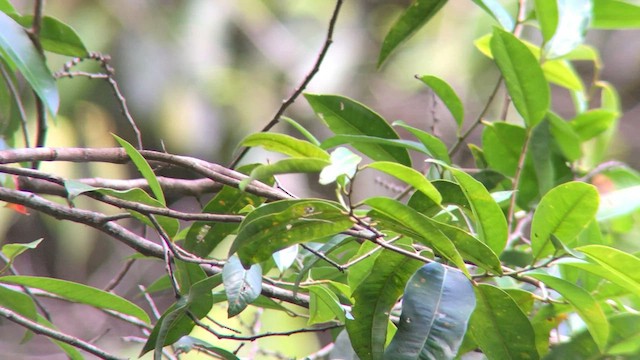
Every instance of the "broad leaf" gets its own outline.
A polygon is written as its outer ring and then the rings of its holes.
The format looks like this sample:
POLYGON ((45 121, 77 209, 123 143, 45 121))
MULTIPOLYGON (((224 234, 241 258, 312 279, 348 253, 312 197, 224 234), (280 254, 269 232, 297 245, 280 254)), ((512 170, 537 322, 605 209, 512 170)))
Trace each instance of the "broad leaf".
POLYGON ((557 8, 559 17, 556 30, 553 37, 547 43, 545 47, 545 53, 547 58, 555 58, 567 54, 584 42, 585 34, 590 22, 592 14, 592 0, 557 0, 557 8))
POLYGON ((488 359, 526 359, 535 360, 539 358, 536 348, 534 330, 529 320, 512 297, 499 288, 486 284, 480 284, 475 287, 476 301, 476 307, 469 324, 469 330, 478 345, 488 359))
POLYGON ((550 236, 555 236, 561 241, 568 246, 589 223, 594 219, 598 206, 599 199, 596 188, 591 185, 579 182, 570 182, 561 185, 551 190, 543 197, 536 210, 533 217, 531 231, 531 240, 533 253, 536 260, 551 254, 554 248, 550 236))
POLYGON ((341 321, 345 321, 345 313, 340 304, 338 297, 332 292, 325 287, 320 285, 313 285, 306 287, 309 292, 310 297, 309 318, 307 325, 311 325, 331 321, 338 318, 341 321))
POLYGON ((263 206, 255 210, 247 216, 241 224, 238 234, 230 249, 231 254, 237 252, 240 259, 245 266, 267 260, 275 252, 298 243, 316 240, 345 230, 351 227, 352 222, 337 203, 320 200, 288 200, 274 202, 263 206))
POLYGON ((526 136, 526 129, 520 126, 502 122, 495 122, 486 125, 483 130, 482 137, 482 141, 485 159, 490 167, 507 176, 513 177, 518 167, 519 158, 523 150, 524 143, 526 136))
MULTIPOLYGON (((315 112, 336 135, 362 135, 390 139, 399 139, 399 137, 387 122, 381 116, 362 104, 348 98, 334 95, 323 95, 305 94, 305 97, 315 112)), ((398 147, 370 144, 354 144, 355 148, 375 161, 394 161, 409 166, 411 165, 411 160, 406 150, 398 147)))
POLYGON ((282 153, 297 158, 315 158, 329 160, 329 154, 318 146, 306 141, 300 140, 287 135, 274 133, 254 133, 242 140, 241 145, 249 147, 260 146, 267 150, 282 153))
POLYGON ((6 308, 32 320, 37 321, 37 312, 35 304, 32 298, 28 295, 22 292, 10 289, 0 285, 0 307, 6 308))
MULTIPOLYGON (((43 16, 42 21, 39 39, 44 50, 63 55, 74 57, 86 57, 88 52, 82 41, 73 28, 57 19, 49 16, 43 16)), ((31 27, 33 15, 26 15, 15 19, 26 28, 31 27)))
POLYGON ((17 68, 40 98, 46 106, 50 113, 55 116, 57 112, 59 104, 59 94, 55 81, 45 63, 44 59, 37 50, 27 34, 24 28, 14 20, 4 13, 0 12, 0 28, 3 30, 0 33, 0 56, 13 67, 17 68))
POLYGON ((423 144, 413 141, 398 139, 389 139, 385 138, 361 135, 336 135, 324 140, 321 145, 322 149, 327 149, 345 144, 355 145, 360 144, 371 144, 401 148, 403 149, 412 150, 429 155, 431 155, 430 151, 423 144))
POLYGON ((352 309, 353 320, 347 320, 346 327, 353 347, 361 360, 382 360, 387 334, 387 329, 390 310, 403 292, 406 282, 421 265, 419 261, 407 258, 403 255, 387 250, 382 250, 369 274, 353 293, 353 297, 356 301, 352 309))
POLYGON ((416 272, 407 283, 403 298, 402 311, 397 331, 385 353, 385 360, 404 359, 453 359, 457 353, 467 328, 468 321, 475 306, 475 295, 470 282, 462 273, 445 267, 438 263, 426 264, 416 272))
POLYGON ((300 173, 314 173, 319 172, 331 163, 327 160, 318 158, 290 158, 288 159, 284 159, 272 164, 260 165, 253 170, 248 178, 242 180, 239 185, 240 190, 244 190, 252 180, 262 180, 270 178, 275 175, 281 174, 300 173))
POLYGON ((450 159, 446 145, 437 137, 422 130, 412 127, 408 125, 402 121, 396 121, 392 124, 395 126, 399 126, 408 131, 418 139, 424 146, 427 150, 429 155, 431 155, 434 159, 442 161, 448 164, 451 164, 451 159, 450 159))
POLYGON ((637 270, 640 265, 640 258, 617 249, 601 245, 587 245, 575 249, 587 255, 587 257, 604 267, 606 271, 624 280, 626 282, 618 284, 624 287, 633 286, 640 286, 640 275, 637 270))
POLYGON ((570 125, 582 141, 589 140, 609 129, 619 117, 619 113, 601 109, 594 109, 580 114, 570 121, 570 125))
POLYGON ((111 134, 124 149, 127 154, 138 170, 148 183, 151 190, 156 199, 163 205, 167 205, 162 188, 159 183, 156 176, 151 167, 143 156, 131 144, 114 134, 111 134))
POLYGON ((534 2, 536 15, 538 22, 540 26, 541 32, 545 43, 549 42, 556 32, 558 25, 559 10, 557 0, 535 0, 534 2))
POLYGON ((389 162, 374 162, 367 165, 366 167, 376 169, 395 177, 400 180, 401 180, 415 188, 416 190, 420 191, 436 203, 440 204, 442 200, 442 197, 438 191, 424 175, 413 169, 397 163, 389 162))
POLYGON ((558 145, 566 159, 572 161, 578 160, 582 156, 581 143, 580 137, 578 135, 571 126, 570 124, 558 116, 550 112, 547 116, 550 128, 549 129, 555 141, 558 145))
POLYGON ((273 253, 272 257, 279 271, 282 273, 291 267, 295 261, 298 255, 300 247, 297 244, 292 246, 278 251, 273 253))
POLYGON ((241 312, 260 295, 262 288, 262 270, 259 264, 252 265, 248 270, 243 267, 238 257, 232 256, 227 261, 223 268, 222 275, 228 302, 228 316, 232 317, 237 315, 241 312))
POLYGON ((533 127, 541 121, 548 110, 550 105, 550 89, 538 61, 525 44, 512 34, 496 28, 493 33, 490 45, 493 56, 505 80, 506 86, 514 105, 524 120, 528 127, 533 127))
POLYGON ((286 122, 293 126, 299 132, 311 143, 318 146, 320 145, 320 143, 315 136, 300 124, 294 120, 288 117, 284 116, 280 119, 286 122))
POLYGON ((421 28, 446 4, 447 0, 414 0, 413 2, 393 25, 385 37, 378 59, 378 67, 380 67, 394 50, 421 28))
POLYGON ((632 29, 640 27, 640 6, 639 6, 627 1, 615 0, 593 0, 593 16, 592 27, 600 29, 632 29))
POLYGON ((59 296, 69 301, 88 305, 103 309, 111 310, 137 318, 147 323, 149 322, 149 317, 143 310, 134 304, 123 298, 96 288, 91 287, 81 284, 53 278, 28 276, 5 276, 0 278, 1 283, 13 284, 40 289, 59 296))
POLYGON ((459 129, 462 125, 464 120, 464 108, 462 102, 450 85, 443 80, 434 76, 426 75, 418 78, 435 92, 452 114, 459 129))

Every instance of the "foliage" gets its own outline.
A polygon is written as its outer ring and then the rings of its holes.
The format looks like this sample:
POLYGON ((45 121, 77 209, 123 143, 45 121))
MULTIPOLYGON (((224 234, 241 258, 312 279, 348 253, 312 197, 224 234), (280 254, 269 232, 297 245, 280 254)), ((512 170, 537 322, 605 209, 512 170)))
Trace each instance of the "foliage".
MULTIPOLYGON (((640 174, 621 163, 600 162, 621 114, 615 88, 598 78, 601 65, 597 50, 583 43, 589 28, 622 29, 639 27, 640 7, 620 0, 571 0, 518 2, 517 17, 495 0, 472 1, 497 23, 475 42, 475 47, 494 62, 500 77, 484 109, 471 120, 467 106, 445 80, 430 73, 416 77, 441 99, 452 118, 457 138, 450 140, 398 120, 391 124, 372 108, 346 96, 305 93, 304 98, 329 135, 322 142, 292 118, 280 118, 319 69, 330 44, 343 1, 337 0, 324 46, 313 69, 264 130, 247 136, 240 145, 246 148, 261 147, 286 157, 276 162, 236 166, 244 159, 245 149, 229 168, 196 158, 143 149, 140 135, 134 145, 115 135, 121 148, 30 148, 20 94, 12 91, 23 78, 33 92, 38 140, 46 136, 46 116, 56 117, 59 99, 56 80, 62 77, 85 76, 107 79, 137 135, 139 131, 131 118, 106 56, 88 52, 73 28, 50 16, 19 14, 7 0, 0 1, 0 54, 6 110, 1 108, 3 139, 10 147, 0 152, 2 179, 0 199, 18 213, 37 212, 90 226, 131 247, 136 261, 163 260, 166 272, 140 294, 149 299, 160 290, 170 289, 175 299, 159 318, 153 318, 130 299, 93 287, 56 278, 17 275, 14 260, 48 239, 2 246, 3 269, 0 278, 0 315, 33 332, 48 336, 71 358, 82 358, 78 349, 103 358, 119 358, 118 349, 103 350, 85 340, 57 331, 37 298, 46 295, 101 309, 141 328, 145 338, 139 354, 153 353, 154 358, 197 350, 216 358, 235 359, 243 356, 242 345, 262 338, 309 332, 330 332, 333 341, 309 358, 372 359, 454 359, 476 352, 490 359, 639 358, 640 259, 620 244, 621 223, 630 222, 640 206, 640 174), (41 161, 131 162, 144 180, 124 189, 61 177, 38 170, 41 161), (213 306, 225 302, 228 318, 241 318, 249 309, 307 318, 307 327, 247 335, 228 331, 230 327, 208 319, 213 306), (195 172, 208 185, 203 192, 216 193, 200 212, 190 213, 172 209, 169 191, 195 192, 196 180, 158 176, 167 165, 195 172), (299 198, 282 187, 278 176, 306 172, 334 194, 331 198, 299 198), (356 200, 359 179, 374 174, 386 174, 405 185, 395 198, 379 196, 356 200), (563 119, 551 99, 562 90, 572 94, 575 116, 563 119), (468 146, 476 164, 472 168, 456 161, 471 133, 480 127, 481 144, 468 146), (127 212, 110 214, 74 206, 81 199, 110 204, 127 212), (53 76, 45 60, 53 53, 75 57, 53 76), (105 73, 75 73, 71 70, 83 60, 97 61, 105 73), (47 199, 37 182, 52 184, 68 205, 47 199), (301 134, 300 138, 268 131, 281 119, 301 134), (580 77, 574 66, 576 61, 591 61, 596 77, 580 77), (538 43, 523 40, 523 27, 537 33, 538 43), (503 110, 498 119, 488 119, 488 108, 497 105, 503 110), (133 231, 139 224, 149 229, 141 235, 133 231), (199 337, 194 329, 205 330, 210 337, 199 337), (231 340, 233 346, 209 340, 231 340)), ((393 61, 393 53, 448 4, 441 0, 415 0, 392 25, 381 46, 377 64, 393 61)))

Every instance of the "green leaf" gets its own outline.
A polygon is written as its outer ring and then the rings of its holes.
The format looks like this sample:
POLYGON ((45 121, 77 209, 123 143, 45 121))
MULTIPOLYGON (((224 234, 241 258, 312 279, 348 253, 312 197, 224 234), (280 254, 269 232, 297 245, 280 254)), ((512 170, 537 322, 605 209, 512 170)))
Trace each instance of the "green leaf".
POLYGON ((394 50, 413 35, 421 28, 446 4, 447 0, 414 0, 413 2, 393 25, 385 37, 378 59, 377 66, 380 67, 394 50))
POLYGON ((146 160, 130 143, 114 134, 112 135, 115 139, 124 149, 127 154, 138 170, 147 182, 154 196, 161 204, 166 206, 166 201, 161 187, 154 172, 146 160))
POLYGON ((123 314, 133 316, 149 324, 149 317, 143 310, 134 304, 123 298, 96 288, 91 287, 81 284, 53 278, 28 276, 5 276, 0 278, 1 283, 15 284, 40 289, 57 295, 69 301, 93 306, 99 308, 112 310, 123 314))
POLYGON ((242 360, 232 352, 216 346, 214 346, 207 342, 192 336, 184 336, 172 345, 176 351, 176 352, 187 353, 193 350, 199 351, 196 345, 201 348, 205 348, 217 356, 215 358, 226 360, 242 360))
POLYGON ((593 0, 593 19, 591 25, 592 27, 600 29, 634 29, 640 27, 640 6, 625 1, 615 0, 593 0))
POLYGON ((570 124, 563 119, 550 112, 547 115, 547 120, 549 121, 550 131, 555 141, 561 150, 563 155, 568 159, 566 160, 575 161, 577 160, 582 156, 581 141, 577 133, 573 129, 570 124))
POLYGON ((512 31, 515 27, 515 23, 513 19, 507 10, 496 0, 472 0, 486 12, 494 18, 504 29, 508 31, 512 31))
POLYGON ((495 27, 490 44, 493 56, 505 80, 506 86, 514 105, 524 120, 528 127, 535 127, 543 118, 550 107, 550 89, 538 61, 525 44, 513 35, 495 27))
MULTIPOLYGON (((315 112, 336 135, 362 135, 390 139, 399 139, 397 134, 381 116, 362 104, 345 97, 333 95, 323 95, 305 94, 305 97, 315 112)), ((411 167, 411 160, 406 150, 398 147, 372 144, 355 144, 354 147, 370 158, 377 161, 394 161, 411 167)))
POLYGON ((610 336, 607 353, 613 355, 625 355, 630 356, 635 355, 637 356, 640 352, 640 314, 622 313, 613 316, 609 319, 611 327, 611 331, 610 336))
POLYGON ((442 197, 438 191, 424 175, 413 169, 397 163, 389 162, 374 162, 366 165, 366 167, 375 169, 383 172, 395 177, 400 180, 401 180, 415 188, 416 190, 420 191, 436 203, 440 204, 442 200, 442 197))
POLYGON ((300 124, 294 120, 288 117, 284 116, 280 118, 286 122, 293 126, 299 132, 311 143, 319 147, 320 143, 315 136, 300 124))
POLYGON ((272 164, 260 165, 253 170, 248 178, 242 180, 238 187, 243 191, 250 182, 256 179, 261 180, 267 179, 278 174, 301 173, 315 173, 320 171, 330 164, 329 160, 314 158, 291 158, 287 159, 284 159, 272 164))
MULTIPOLYGON (((70 360, 84 360, 85 358, 75 347, 71 345, 53 338, 47 337, 50 341, 56 345, 68 356, 70 360)), ((37 316, 37 320, 39 324, 43 325, 48 328, 56 330, 57 328, 43 316, 39 314, 37 316)))
POLYGON ((232 256, 227 261, 223 268, 222 274, 223 278, 225 291, 228 301, 228 317, 234 317, 240 313, 260 295, 262 287, 262 270, 259 264, 252 265, 248 270, 244 268, 237 256, 232 256))
POLYGON ((357 252, 349 261, 352 261, 366 254, 370 254, 369 256, 364 258, 350 267, 347 276, 347 282, 352 291, 355 291, 362 281, 369 275, 377 257, 380 255, 382 248, 372 242, 367 241, 362 243, 357 252))
POLYGON ((305 288, 309 291, 310 298, 309 317, 307 325, 311 325, 321 323, 332 321, 336 318, 343 322, 345 321, 345 312, 341 306, 338 297, 332 292, 323 286, 319 285, 312 285, 305 288))
POLYGON ((352 295, 355 300, 352 310, 353 320, 346 320, 346 327, 353 347, 361 360, 382 360, 387 334, 387 329, 390 311, 402 293, 406 283, 415 271, 422 265, 419 261, 407 258, 403 255, 387 250, 382 250, 369 274, 361 283, 352 295))
POLYGON ((331 164, 322 169, 319 178, 319 183, 322 185, 326 185, 338 180, 339 177, 345 176, 349 179, 354 178, 358 165, 363 159, 346 148, 340 147, 331 153, 331 164))
POLYGON ((402 121, 395 121, 392 126, 399 126, 408 131, 418 139, 424 146, 432 157, 437 160, 443 161, 448 164, 451 164, 451 159, 450 159, 446 145, 437 137, 422 130, 412 127, 408 125, 402 121))
MULTIPOLYGON (((588 272, 592 274, 607 280, 627 290, 636 296, 640 296, 640 280, 632 273, 630 273, 629 263, 633 264, 635 261, 630 261, 617 267, 613 266, 608 263, 602 263, 593 258, 588 258, 592 262, 588 262, 575 259, 564 259, 559 263, 564 266, 567 266, 588 272)), ((608 251, 609 247, 604 250, 608 251)))
POLYGON ((0 56, 12 66, 19 70, 30 85, 44 103, 51 114, 55 116, 57 112, 59 104, 59 93, 54 79, 46 65, 43 57, 41 56, 28 36, 24 28, 4 13, 0 12, 0 28, 2 28, 2 32, 0 32, 0 56))
POLYGON ((320 200, 284 200, 267 204, 255 210, 247 216, 241 224, 238 234, 231 247, 230 254, 237 252, 240 259, 245 266, 263 261, 268 260, 274 252, 299 243, 316 240, 346 230, 352 226, 352 222, 337 203, 320 200))
POLYGON ((0 286, 0 306, 4 307, 32 320, 37 321, 37 312, 35 304, 32 298, 28 295, 22 292, 13 290, 3 286, 0 286))
POLYGON ((625 283, 613 281, 624 287, 631 285, 635 287, 640 286, 640 275, 637 270, 640 265, 640 258, 617 249, 601 245, 586 245, 575 249, 587 255, 588 258, 599 264, 608 272, 625 281, 625 283))
POLYGON ((341 145, 346 144, 354 145, 359 144, 373 144, 393 147, 416 151, 424 154, 431 155, 430 151, 422 144, 414 141, 394 139, 388 139, 384 138, 360 135, 336 135, 324 140, 321 145, 322 148, 327 149, 341 145))
POLYGON ((591 19, 592 13, 592 0, 558 0, 557 5, 557 9, 559 17, 557 21, 557 27, 554 36, 546 43, 545 52, 547 58, 555 58, 565 55, 569 53, 584 42, 585 35, 591 19))
POLYGON ((464 108, 460 99, 450 85, 443 80, 434 76, 426 75, 418 78, 435 92, 452 114, 459 128, 462 126, 464 119, 464 108))
POLYGON ((457 353, 467 328, 468 321, 475 306, 475 295, 470 282, 461 272, 449 269, 438 263, 430 263, 422 267, 411 277, 406 286, 398 329, 385 353, 385 360, 404 359, 453 359, 457 353))
POLYGON ((475 287, 476 301, 476 307, 470 319, 469 330, 486 357, 490 359, 539 359, 535 344, 535 337, 533 328, 529 320, 514 300, 504 291, 489 284, 480 284, 475 287))
POLYGON ((536 15, 538 22, 540 26, 541 32, 545 43, 549 42, 556 32, 558 25, 559 20, 558 19, 558 5, 557 0, 535 0, 534 2, 536 15))
MULTIPOLYGON (((73 28, 57 19, 49 16, 43 16, 42 21, 39 39, 44 50, 63 55, 82 58, 88 56, 88 52, 82 41, 73 28)), ((25 15, 16 20, 26 28, 31 28, 33 20, 33 15, 25 15)))
POLYGON ((0 0, 0 12, 4 12, 6 14, 17 14, 17 12, 9 0, 0 0))
POLYGON ((300 140, 287 135, 274 133, 255 133, 248 136, 243 140, 241 141, 241 145, 248 147, 261 146, 267 150, 277 152, 288 155, 295 158, 316 158, 328 160, 329 158, 329 154, 318 146, 306 141, 300 140))
POLYGON ((485 158, 490 168, 494 169, 507 176, 512 177, 514 176, 518 167, 519 159, 522 152, 526 135, 526 129, 520 126, 502 122, 493 122, 485 125, 482 135, 482 142, 485 158))
POLYGON ((460 186, 466 197, 476 218, 476 230, 480 239, 491 248, 494 253, 499 255, 506 245, 508 234, 506 219, 500 207, 483 185, 468 174, 461 170, 449 167, 448 169, 453 175, 460 186))
POLYGON ((570 121, 570 125, 582 141, 589 140, 609 129, 619 117, 619 113, 601 109, 595 109, 580 114, 570 121))
POLYGON ((26 251, 34 249, 39 245, 43 238, 38 239, 29 243, 16 243, 6 244, 2 246, 2 252, 5 256, 8 261, 5 266, 0 272, 1 274, 12 264, 16 257, 20 255, 26 251))
POLYGON ((556 187, 548 192, 541 200, 533 216, 531 231, 531 241, 533 253, 536 260, 553 253, 553 247, 551 239, 552 234, 568 246, 578 235, 594 218, 598 207, 599 199, 597 190, 594 186, 579 182, 569 182, 556 187))
POLYGON ((550 275, 539 273, 527 273, 527 275, 539 280, 556 291, 567 301, 572 305, 585 323, 594 340, 597 344, 600 350, 604 352, 609 334, 609 323, 601 307, 587 291, 565 280, 550 275))

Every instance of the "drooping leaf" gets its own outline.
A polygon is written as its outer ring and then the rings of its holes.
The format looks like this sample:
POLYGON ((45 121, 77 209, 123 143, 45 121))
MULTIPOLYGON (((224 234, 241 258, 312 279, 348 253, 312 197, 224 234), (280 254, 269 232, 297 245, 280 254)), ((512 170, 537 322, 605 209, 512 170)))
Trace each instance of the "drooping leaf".
POLYGON ((267 150, 285 154, 295 158, 315 158, 329 160, 329 154, 318 146, 306 141, 300 140, 284 134, 270 133, 255 133, 248 136, 241 141, 241 145, 249 147, 260 146, 267 150))
MULTIPOLYGON (((325 123, 334 134, 341 135, 362 135, 390 139, 399 139, 399 137, 387 122, 381 116, 362 104, 345 97, 333 95, 323 95, 305 94, 305 97, 314 111, 325 123)), ((377 161, 394 161, 411 167, 411 160, 406 150, 398 147, 372 144, 355 144, 354 147, 370 158, 377 161)))
POLYGON ((604 351, 609 334, 609 323, 604 312, 596 300, 585 290, 580 287, 560 278, 541 273, 528 273, 527 275, 539 280, 559 293, 567 301, 572 305, 585 323, 593 338, 601 351, 604 351))
POLYGON ((549 42, 556 32, 558 25, 559 19, 558 21, 559 12, 557 0, 535 0, 534 2, 536 15, 538 22, 540 26, 541 32, 545 43, 549 42))
POLYGON ((550 89, 538 61, 524 43, 508 32, 495 28, 490 43, 492 53, 505 81, 507 89, 515 107, 524 120, 528 127, 535 127, 543 118, 550 107, 550 89))
POLYGON ((341 177, 345 176, 349 179, 354 178, 358 165, 363 159, 346 148, 340 147, 331 153, 330 160, 331 164, 323 168, 319 177, 319 183, 322 185, 327 185, 337 180, 341 177))
POLYGON ((59 104, 59 93, 54 79, 46 65, 44 59, 37 50, 31 41, 23 27, 5 13, 0 12, 0 28, 2 28, 2 32, 0 32, 0 56, 13 67, 17 68, 40 98, 44 103, 51 114, 55 116, 57 112, 59 104))
POLYGON ((398 329, 389 346, 385 351, 384 360, 390 360, 401 359, 405 360, 414 359, 453 359, 457 353, 467 328, 468 321, 475 306, 475 295, 470 282, 462 273, 445 267, 438 263, 430 263, 422 267, 411 277, 406 286, 398 329))
POLYGON ((515 23, 513 19, 507 10, 496 0, 472 0, 486 12, 494 18, 504 29, 508 31, 512 31, 515 27, 515 23))
POLYGON ((408 131, 418 139, 424 145, 428 152, 434 159, 442 161, 448 164, 451 164, 451 159, 450 159, 446 145, 438 138, 433 135, 421 130, 408 125, 402 121, 396 121, 392 124, 395 126, 399 126, 408 131))
POLYGON ((592 27, 600 29, 631 29, 640 27, 640 6, 627 1, 615 0, 593 0, 593 14, 592 27))
POLYGON ((394 23, 392 27, 385 37, 378 59, 377 66, 380 67, 394 50, 413 35, 421 28, 446 4, 447 0, 414 0, 412 4, 405 10, 398 20, 394 23))
POLYGON ((223 268, 222 275, 228 302, 228 317, 234 317, 240 313, 260 295, 262 288, 262 270, 259 264, 254 264, 248 269, 244 268, 237 256, 232 256, 227 261, 223 268))
POLYGON ((338 297, 332 292, 325 287, 320 285, 312 285, 307 287, 310 296, 309 319, 307 325, 311 325, 330 321, 338 318, 341 321, 345 321, 345 313, 340 304, 338 297))
POLYGON ((147 182, 154 196, 162 205, 166 205, 166 202, 162 188, 156 176, 151 167, 144 157, 138 152, 138 150, 125 140, 112 133, 112 135, 115 139, 124 149, 127 154, 138 170, 147 182))
POLYGON ((341 232, 351 227, 352 222, 337 203, 320 200, 286 200, 271 203, 258 208, 248 215, 241 224, 238 234, 230 249, 231 254, 237 252, 240 259, 245 266, 267 260, 275 252, 298 243, 315 240, 341 232))
POLYGON ((15 284, 40 289, 57 295, 69 301, 88 305, 103 309, 107 309, 111 310, 135 317, 147 323, 149 322, 149 317, 143 310, 134 304, 123 298, 96 288, 91 287, 81 284, 59 279, 43 277, 27 276, 5 276, 0 278, 0 283, 15 284))
POLYGON ((403 292, 405 284, 415 271, 422 265, 419 261, 407 258, 403 255, 387 250, 383 250, 377 258, 371 271, 358 287, 353 294, 355 301, 352 311, 354 319, 346 321, 346 326, 353 348, 361 360, 382 360, 387 334, 387 329, 390 310, 403 292))
POLYGON ((460 99, 450 85, 443 80, 437 77, 429 75, 425 75, 418 78, 435 92, 452 114, 459 129, 462 125, 464 120, 464 108, 460 99))
POLYGON ((32 320, 37 321, 37 312, 35 304, 32 298, 28 295, 22 292, 18 291, 2 286, 0 286, 0 307, 6 308, 32 320))
POLYGON ((424 175, 413 169, 397 163, 389 162, 374 162, 367 165, 366 167, 376 169, 395 177, 414 187, 416 190, 420 191, 436 203, 438 204, 442 201, 442 197, 438 191, 424 175))
POLYGON ((556 187, 548 192, 541 200, 533 216, 531 232, 531 241, 534 259, 539 259, 554 252, 550 236, 555 236, 561 241, 568 246, 589 223, 594 219, 598 206, 599 198, 596 188, 591 185, 579 182, 569 182, 556 187))
POLYGON ((539 358, 536 348, 534 330, 529 320, 514 300, 504 291, 494 286, 486 284, 480 284, 475 287, 476 301, 476 307, 470 319, 469 330, 478 345, 488 359, 528 359, 535 360, 539 358))
POLYGON ((546 57, 551 59, 559 57, 569 53, 584 42, 586 31, 591 19, 592 13, 592 1, 588 0, 557 0, 558 19, 556 31, 551 39, 546 43, 545 50, 546 57))
MULTIPOLYGON (((39 35, 40 42, 44 50, 63 55, 74 57, 87 57, 88 51, 80 38, 73 28, 57 19, 49 16, 42 17, 41 29, 39 35)), ((18 18, 17 21, 26 28, 30 28, 33 21, 33 15, 26 15, 18 18)))

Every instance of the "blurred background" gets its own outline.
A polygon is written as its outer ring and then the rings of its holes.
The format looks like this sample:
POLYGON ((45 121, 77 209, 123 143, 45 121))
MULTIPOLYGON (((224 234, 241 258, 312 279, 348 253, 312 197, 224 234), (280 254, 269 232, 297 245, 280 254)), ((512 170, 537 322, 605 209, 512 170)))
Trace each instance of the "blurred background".
MULTIPOLYGON (((155 0, 71 0, 46 2, 45 13, 73 26, 89 50, 110 54, 117 78, 135 120, 141 129, 145 148, 198 157, 227 165, 238 152, 237 144, 243 137, 262 128, 310 70, 323 43, 335 2, 326 0, 155 0)), ((432 129, 450 145, 455 139, 454 123, 449 113, 413 75, 436 75, 451 84, 465 104, 466 122, 471 122, 483 107, 498 78, 497 68, 472 45, 474 40, 492 31, 493 20, 468 0, 453 0, 421 31, 390 58, 381 70, 375 67, 383 36, 410 0, 346 0, 338 21, 333 44, 318 74, 307 88, 307 92, 344 95, 367 105, 391 122, 399 119, 422 129, 432 129)), ((62 278, 103 288, 119 270, 132 251, 82 226, 69 224, 38 215, 18 216, 7 210, 0 213, 0 230, 6 242, 28 242, 44 237, 45 241, 36 250, 17 260, 16 267, 20 273, 62 278)), ((58 80, 62 102, 57 120, 52 121, 48 146, 115 147, 110 132, 134 142, 133 133, 105 81, 78 78, 58 80)), ((635 168, 640 168, 637 120, 640 116, 640 31, 590 31, 586 41, 600 50, 604 65, 601 78, 612 83, 619 91, 624 112, 617 139, 609 151, 609 158, 627 162, 635 168)), ((52 301, 47 302, 60 329, 87 339, 96 338, 104 348, 135 348, 141 345, 123 343, 117 335, 137 330, 87 308, 52 301)), ((0 350, 10 358, 55 359, 55 347, 38 339, 19 347, 22 332, 17 326, 0 322, 0 350)), ((43 170, 72 178, 95 176, 115 178, 133 177, 129 168, 113 165, 79 166, 57 163, 43 165, 43 170)), ((131 298, 138 293, 137 283, 147 285, 163 273, 162 263, 138 260, 115 293, 131 298)), ((304 125, 321 139, 329 134, 302 97, 285 114, 304 125)), ((331 196, 331 190, 319 188, 315 177, 293 176, 282 179, 287 189, 301 196, 331 196)), ((276 346, 288 356, 301 356, 320 346, 312 336, 306 336, 307 346, 288 338, 276 346)), ((554 110, 568 120, 575 113, 569 92, 554 87, 554 110)), ((362 178, 358 193, 393 194, 378 178, 362 178)), ((276 160, 278 156, 252 149, 245 162, 276 160)), ((588 82, 593 75, 593 64, 577 61, 576 68, 588 82)), ((67 58, 50 54, 49 66, 52 71, 60 70, 67 58)), ((32 12, 32 1, 14 0, 13 4, 23 13, 32 12)), ((177 207, 197 212, 198 202, 184 199, 177 207)), ((299 136, 290 126, 281 123, 273 130, 299 136)), ((164 310, 172 296, 158 297, 158 306, 164 310)), ((499 105, 487 115, 487 120, 497 120, 499 105)), ((535 30, 525 29, 525 37, 536 41, 535 30)), ((457 160, 463 164, 471 159, 465 150, 457 160)), ((502 1, 514 14, 516 1, 502 1)), ((94 63, 80 68, 98 71, 94 63)), ((479 131, 469 141, 479 144, 479 131)), ((135 298, 136 302, 148 309, 143 299, 135 298)))

